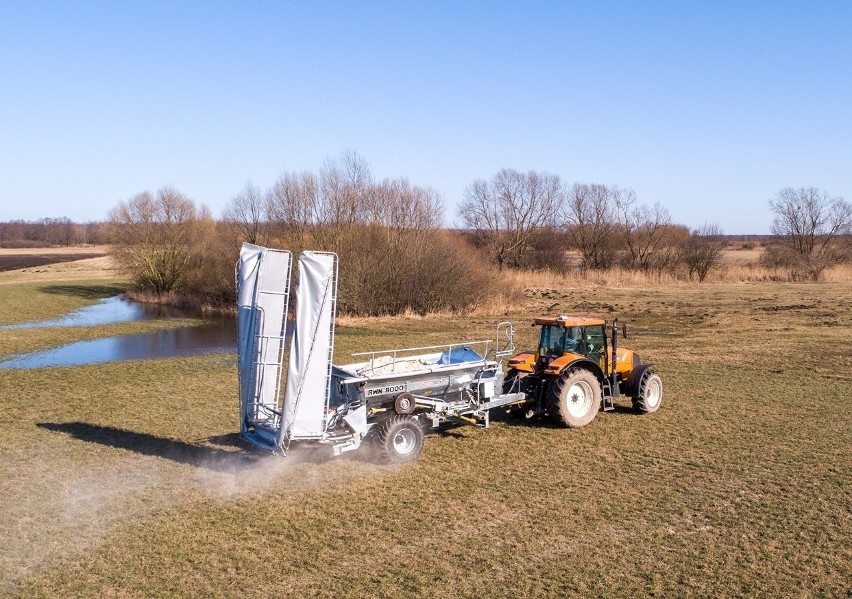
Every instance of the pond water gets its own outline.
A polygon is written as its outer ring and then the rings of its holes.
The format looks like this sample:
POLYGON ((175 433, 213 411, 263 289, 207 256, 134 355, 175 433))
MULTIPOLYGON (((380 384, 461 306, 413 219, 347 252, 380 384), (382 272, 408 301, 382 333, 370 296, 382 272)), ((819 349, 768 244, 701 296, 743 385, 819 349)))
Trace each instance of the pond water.
POLYGON ((193 317, 198 315, 190 311, 154 304, 140 304, 118 296, 100 299, 98 303, 75 310, 55 319, 0 326, 0 329, 15 329, 59 327, 91 326, 165 318, 184 317, 193 317))
MULTIPOLYGON (((73 366, 116 361, 199 355, 204 354, 236 351, 236 327, 234 318, 210 318, 205 316, 205 323, 198 326, 172 328, 143 333, 75 342, 58 347, 14 356, 0 363, 0 369, 27 369, 58 366, 73 366)), ((14 328, 88 326, 162 318, 199 316, 183 310, 167 309, 163 307, 138 304, 119 298, 110 298, 95 305, 75 311, 55 320, 13 326, 14 328)))

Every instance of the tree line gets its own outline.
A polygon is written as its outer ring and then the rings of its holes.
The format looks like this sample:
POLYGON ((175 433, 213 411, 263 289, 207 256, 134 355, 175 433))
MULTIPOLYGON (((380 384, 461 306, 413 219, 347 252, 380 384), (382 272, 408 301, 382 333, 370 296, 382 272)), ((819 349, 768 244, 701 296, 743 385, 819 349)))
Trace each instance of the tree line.
MULTIPOLYGON (((557 174, 502 169, 489 180, 476 180, 467 187, 457 212, 462 228, 446 229, 444 198, 433 188, 414 185, 406 178, 375 179, 369 164, 354 151, 326 160, 317 171, 286 172, 266 190, 249 183, 228 202, 219 221, 207 210, 168 186, 154 194, 145 192, 118 204, 109 215, 110 234, 118 260, 134 278, 139 288, 160 295, 169 294, 192 298, 201 304, 233 305, 233 266, 242 241, 291 249, 295 253, 303 248, 332 251, 340 256, 339 306, 343 313, 373 315, 470 309, 496 290, 503 269, 603 270, 618 268, 654 273, 681 273, 681 277, 703 281, 720 263, 724 242, 722 228, 711 222, 694 229, 673 222, 670 213, 661 203, 641 204, 632 189, 602 184, 563 183, 557 174)), ((791 269, 801 278, 817 279, 827 267, 849 259, 852 212, 849 203, 814 188, 782 189, 770 203, 774 215, 772 248, 762 258, 768 265, 791 269)))
POLYGON ((106 243, 105 223, 99 222, 76 223, 65 217, 59 218, 44 218, 32 221, 20 220, 13 220, 0 223, 0 247, 41 247, 64 246, 95 245, 106 243))
POLYGON ((307 249, 337 252, 341 262, 338 296, 339 310, 344 313, 370 315, 395 314, 409 310, 417 313, 468 309, 481 302, 496 285, 476 250, 461 236, 444 228, 444 200, 433 188, 417 186, 404 178, 375 180, 368 162, 352 151, 326 161, 318 171, 286 172, 268 189, 262 191, 250 183, 227 204, 220 221, 215 221, 208 211, 169 187, 154 194, 145 192, 117 205, 109 215, 116 257, 133 277, 139 288, 159 295, 170 294, 208 304, 231 306, 234 300, 233 267, 242 241, 291 249, 295 253, 307 249))
POLYGON ((682 265, 690 279, 694 274, 701 282, 720 261, 723 232, 718 225, 710 223, 693 230, 672 222, 669 211, 658 202, 650 206, 639 203, 633 190, 616 186, 576 183, 567 186, 555 174, 533 171, 523 172, 503 168, 489 180, 477 180, 466 188, 463 202, 459 207, 459 215, 473 243, 487 252, 497 267, 605 270, 617 267, 646 271, 669 271, 682 265))
MULTIPOLYGON (((647 272, 671 272, 680 270, 690 279, 704 280, 712 269, 720 266, 724 241, 722 228, 715 223, 706 223, 693 229, 672 222, 669 211, 658 202, 652 205, 640 204, 633 189, 598 184, 564 184, 557 175, 544 172, 502 169, 489 180, 477 180, 466 188, 458 213, 473 243, 484 250, 497 267, 605 270, 616 267, 647 272)), ((760 261, 767 267, 789 269, 794 279, 817 280, 827 268, 852 259, 852 204, 815 187, 783 188, 768 204, 773 214, 772 238, 760 261)))

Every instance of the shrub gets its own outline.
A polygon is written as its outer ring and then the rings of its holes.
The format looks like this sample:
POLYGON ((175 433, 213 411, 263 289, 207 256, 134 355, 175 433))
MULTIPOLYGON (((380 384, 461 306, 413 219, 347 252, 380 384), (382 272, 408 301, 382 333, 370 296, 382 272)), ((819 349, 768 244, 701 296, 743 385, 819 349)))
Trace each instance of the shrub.
POLYGON ((193 201, 187 198, 175 189, 163 187, 154 195, 144 192, 120 204, 111 211, 109 222, 114 256, 119 264, 133 279, 138 289, 160 295, 180 291, 190 273, 200 265, 206 253, 206 243, 209 238, 213 223, 206 208, 198 208, 193 201))

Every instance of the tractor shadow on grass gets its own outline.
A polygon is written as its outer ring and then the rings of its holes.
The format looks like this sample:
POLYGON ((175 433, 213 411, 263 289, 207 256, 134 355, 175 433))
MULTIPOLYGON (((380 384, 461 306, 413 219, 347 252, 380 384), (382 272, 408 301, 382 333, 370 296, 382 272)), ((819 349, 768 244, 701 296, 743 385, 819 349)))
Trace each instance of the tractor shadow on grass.
POLYGON ((215 436, 197 443, 191 443, 128 430, 115 427, 78 422, 54 423, 47 422, 35 424, 43 429, 67 434, 76 439, 87 442, 130 451, 143 455, 164 458, 178 463, 206 469, 222 473, 251 468, 258 465, 269 454, 259 451, 241 440, 238 434, 215 436))
MULTIPOLYGON (((553 429, 566 429, 561 423, 555 421, 547 415, 537 415, 530 418, 526 417, 522 410, 506 412, 498 410, 494 410, 489 418, 493 422, 497 422, 513 426, 553 429)), ((596 418, 603 417, 607 417, 611 415, 636 417, 638 414, 632 407, 616 404, 613 409, 608 411, 599 413, 596 418)))

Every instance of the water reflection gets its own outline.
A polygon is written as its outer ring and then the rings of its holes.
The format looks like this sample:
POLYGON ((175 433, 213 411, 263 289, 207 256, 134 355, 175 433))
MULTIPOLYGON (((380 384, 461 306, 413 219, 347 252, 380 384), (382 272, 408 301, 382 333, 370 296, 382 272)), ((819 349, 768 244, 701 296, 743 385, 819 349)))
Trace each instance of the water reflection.
POLYGON ((97 304, 84 307, 64 315, 56 319, 0 326, 0 329, 15 329, 61 327, 90 326, 166 318, 193 317, 198 315, 191 311, 178 309, 171 307, 153 304, 140 304, 118 296, 98 300, 97 304))
POLYGON ((212 353, 236 351, 236 329, 233 319, 223 319, 212 323, 195 327, 183 327, 130 335, 110 337, 94 340, 77 342, 51 349, 22 354, 0 363, 0 369, 28 369, 58 366, 74 366, 124 360, 132 360, 171 357, 192 356, 212 353))
MULTIPOLYGON (((58 366, 73 366, 114 361, 189 356, 211 353, 236 351, 236 324, 233 318, 222 317, 211 319, 205 316, 205 324, 198 326, 166 329, 143 333, 75 342, 55 348, 18 355, 0 363, 0 369, 28 369, 58 366)), ((11 329, 82 326, 94 326, 115 323, 173 318, 198 317, 196 312, 151 304, 139 304, 117 296, 101 300, 97 304, 76 310, 57 319, 4 326, 0 329, 11 329)))

